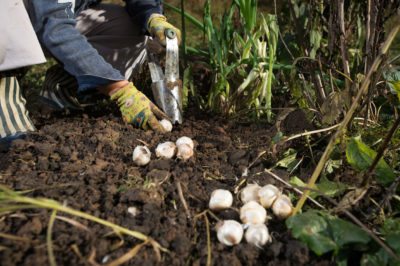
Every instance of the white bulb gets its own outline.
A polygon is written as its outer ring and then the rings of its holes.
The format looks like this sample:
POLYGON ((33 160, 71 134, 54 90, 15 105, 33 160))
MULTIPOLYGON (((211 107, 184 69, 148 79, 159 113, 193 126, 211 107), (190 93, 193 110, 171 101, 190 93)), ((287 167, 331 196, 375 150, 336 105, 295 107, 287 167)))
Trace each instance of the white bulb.
POLYGON ((221 222, 217 224, 217 237, 219 241, 223 244, 228 246, 232 246, 237 244, 240 243, 243 237, 243 228, 241 224, 236 221, 232 220, 227 220, 221 222))
POLYGON ((285 219, 289 217, 292 214, 293 208, 291 201, 289 197, 285 195, 280 195, 275 201, 272 206, 272 210, 275 215, 276 216, 280 219, 285 219))
POLYGON ((181 146, 179 145, 186 144, 188 145, 192 148, 190 149, 194 149, 194 143, 192 139, 188 137, 184 136, 182 137, 180 137, 176 142, 176 146, 181 146))
POLYGON ((230 191, 221 189, 217 189, 212 192, 209 203, 209 208, 212 210, 220 210, 228 208, 232 206, 233 201, 233 197, 230 191))
POLYGON ((149 149, 145 146, 138 145, 135 149, 134 149, 132 157, 133 161, 137 164, 135 165, 142 166, 147 165, 150 161, 151 157, 151 153, 149 149))
POLYGON ((171 132, 173 128, 173 127, 172 123, 168 120, 166 119, 162 119, 160 122, 161 126, 166 130, 164 131, 171 132))
POLYGON ((251 201, 259 201, 258 196, 258 192, 261 187, 257 184, 249 184, 244 188, 243 188, 240 194, 241 201, 245 204, 251 201))
POLYGON ((266 208, 270 208, 277 197, 281 194, 278 188, 273 185, 266 185, 259 190, 258 193, 259 200, 262 206, 266 208))
POLYGON ((167 159, 171 159, 175 154, 176 148, 175 144, 176 143, 170 142, 159 143, 155 151, 157 157, 165 158, 167 159))
POLYGON ((267 242, 271 242, 271 238, 267 227, 265 224, 251 224, 253 225, 249 225, 245 234, 245 238, 247 242, 254 245, 258 247, 264 246, 267 242))
POLYGON ((179 144, 181 145, 177 145, 177 158, 178 158, 185 161, 192 157, 194 153, 193 150, 190 145, 186 144, 179 144))
POLYGON ((267 213, 264 207, 263 207, 258 203, 254 201, 251 201, 247 203, 240 209, 240 217, 241 221, 245 224, 261 224, 265 223, 267 217, 267 213))

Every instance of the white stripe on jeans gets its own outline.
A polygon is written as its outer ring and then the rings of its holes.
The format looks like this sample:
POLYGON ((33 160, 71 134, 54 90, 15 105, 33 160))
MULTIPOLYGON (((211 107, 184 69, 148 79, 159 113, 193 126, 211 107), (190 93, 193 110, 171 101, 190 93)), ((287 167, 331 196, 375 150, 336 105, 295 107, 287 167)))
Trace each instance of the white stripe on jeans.
POLYGON ((3 122, 0 124, 5 124, 6 129, 2 126, 0 134, 3 137, 16 134, 16 132, 17 132, 12 123, 10 117, 7 107, 6 90, 8 90, 11 88, 7 88, 6 85, 7 79, 12 79, 7 77, 6 78, 2 78, 0 82, 0 108, 2 113, 4 117, 4 121, 0 121, 3 122), (9 133, 6 132, 8 131, 9 133))

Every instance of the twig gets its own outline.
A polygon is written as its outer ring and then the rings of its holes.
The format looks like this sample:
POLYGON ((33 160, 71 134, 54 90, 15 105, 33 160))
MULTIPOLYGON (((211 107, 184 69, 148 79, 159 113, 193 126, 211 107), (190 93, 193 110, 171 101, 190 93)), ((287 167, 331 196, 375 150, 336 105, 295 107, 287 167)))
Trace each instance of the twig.
POLYGON ((315 134, 332 130, 340 126, 340 124, 336 124, 336 125, 326 128, 317 130, 304 132, 302 133, 291 136, 286 139, 285 139, 281 141, 285 142, 298 138, 310 135, 315 134))
MULTIPOLYGON (((338 3, 338 14, 340 27, 340 41, 342 60, 343 66, 343 70, 346 75, 346 76, 350 77, 350 69, 349 65, 348 58, 346 43, 345 20, 344 22, 344 0, 339 0, 338 3)), ((345 79, 345 87, 347 91, 349 91, 350 87, 349 79, 345 79)))
POLYGON ((54 251, 52 241, 52 233, 54 224, 56 217, 57 211, 55 210, 53 210, 50 217, 48 226, 47 231, 47 236, 46 238, 48 255, 49 263, 51 266, 55 266, 57 265, 56 260, 54 255, 54 251))
MULTIPOLYGON (((288 187, 292 189, 301 195, 303 195, 303 192, 300 190, 296 188, 289 183, 285 181, 281 178, 272 172, 268 169, 263 170, 277 180, 284 184, 288 187)), ((313 202, 314 204, 323 209, 327 209, 324 206, 319 203, 309 196, 308 195, 309 200, 313 202)))
POLYGON ((0 238, 3 238, 14 241, 31 242, 32 240, 28 238, 17 236, 13 235, 0 232, 0 238))
MULTIPOLYGON (((329 143, 326 148, 321 158, 308 183, 307 187, 312 188, 317 180, 320 174, 324 168, 325 164, 334 148, 337 141, 342 135, 345 131, 359 105, 360 101, 362 97, 367 91, 369 87, 371 80, 372 75, 376 72, 380 65, 382 61, 384 56, 388 51, 392 43, 400 29, 400 23, 397 23, 388 35, 388 36, 383 45, 380 53, 375 60, 369 71, 367 75, 364 79, 362 83, 361 87, 348 112, 341 123, 336 132, 331 138, 329 143)), ((295 215, 303 206, 306 200, 309 195, 310 191, 308 189, 303 195, 298 202, 294 210, 295 215)), ((400 20, 400 15, 397 15, 397 20, 400 20)))
POLYGON ((379 148, 375 157, 371 165, 366 173, 363 178, 362 185, 362 186, 366 186, 370 181, 372 175, 377 165, 384 153, 389 143, 398 127, 400 123, 400 117, 398 117, 387 134, 384 140, 384 141, 379 148))
MULTIPOLYGON (((294 55, 292 53, 286 43, 282 35, 280 30, 278 31, 279 37, 285 48, 289 54, 293 61, 294 58, 295 59, 294 55)), ((274 12, 278 22, 278 26, 279 24, 278 17, 279 19, 279 17, 277 13, 277 2, 278 1, 274 0, 274 12)))
POLYGON ((204 214, 205 224, 206 224, 207 244, 207 266, 211 266, 212 264, 212 254, 211 243, 211 239, 210 228, 208 218, 206 214, 204 214))
POLYGON ((382 200, 380 206, 383 208, 385 208, 387 204, 389 208, 389 212, 391 212, 391 206, 389 205, 390 203, 391 198, 393 198, 396 193, 398 187, 400 183, 400 175, 391 185, 387 190, 387 192, 383 199, 382 200))
POLYGON ((187 217, 187 218, 191 219, 191 215, 189 210, 188 205, 184 197, 182 187, 180 182, 178 181, 177 180, 176 185, 178 192, 179 197, 185 210, 187 217))
POLYGON ((139 244, 134 247, 129 251, 117 259, 107 264, 106 266, 117 266, 121 265, 125 263, 131 259, 136 256, 142 247, 148 244, 148 241, 146 241, 139 244))

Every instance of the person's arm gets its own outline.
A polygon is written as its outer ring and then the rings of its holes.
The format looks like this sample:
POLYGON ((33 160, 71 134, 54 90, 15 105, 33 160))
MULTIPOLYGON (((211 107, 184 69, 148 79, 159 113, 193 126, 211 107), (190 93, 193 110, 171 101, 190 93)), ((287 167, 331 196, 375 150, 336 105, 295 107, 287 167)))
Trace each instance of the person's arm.
POLYGON ((124 0, 126 3, 126 5, 128 12, 132 18, 136 20, 142 28, 144 32, 147 31, 148 20, 152 14, 162 14, 162 9, 161 0, 124 0))
POLYGON ((33 0, 28 7, 35 30, 42 45, 58 60, 62 63, 66 71, 77 78, 80 89, 96 88, 117 81, 125 80, 124 76, 103 59, 87 40, 75 27, 76 22, 74 13, 71 9, 72 3, 58 3, 58 0, 33 0))

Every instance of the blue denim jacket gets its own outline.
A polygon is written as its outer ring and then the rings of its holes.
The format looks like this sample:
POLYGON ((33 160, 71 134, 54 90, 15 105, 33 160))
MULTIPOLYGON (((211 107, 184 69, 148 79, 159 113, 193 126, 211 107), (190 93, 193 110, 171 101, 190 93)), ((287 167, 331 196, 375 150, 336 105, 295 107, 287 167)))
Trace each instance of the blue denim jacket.
MULTIPOLYGON (((121 73, 104 60, 86 39, 86 38, 75 29, 75 18, 78 13, 93 4, 100 2, 99 0, 24 0, 34 28, 41 43, 52 55, 64 65, 65 70, 77 78, 80 92, 116 81, 125 79, 121 73), (74 10, 71 10, 74 2, 74 10)), ((127 10, 133 19, 137 20, 145 31, 148 18, 154 13, 162 13, 160 0, 125 0, 127 10)))

